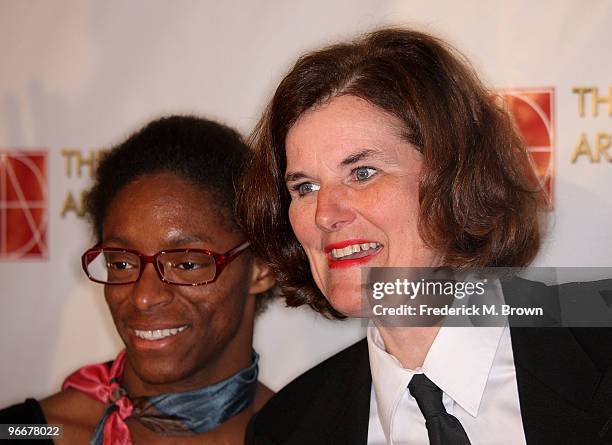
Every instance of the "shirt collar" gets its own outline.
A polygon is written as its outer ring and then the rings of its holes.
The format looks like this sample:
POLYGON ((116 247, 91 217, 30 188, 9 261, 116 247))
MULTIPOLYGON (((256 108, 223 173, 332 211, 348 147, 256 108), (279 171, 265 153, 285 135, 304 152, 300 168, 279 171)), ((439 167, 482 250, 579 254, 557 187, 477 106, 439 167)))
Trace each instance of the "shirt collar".
POLYGON ((391 424, 395 410, 415 371, 409 369, 403 368, 399 361, 391 354, 387 353, 380 333, 376 327, 368 327, 366 336, 367 340, 372 379, 376 400, 378 413, 384 433, 388 443, 391 436, 391 424))
POLYGON ((423 365, 422 370, 439 388, 473 417, 477 416, 479 407, 504 327, 499 325, 498 327, 445 327, 441 328, 428 353, 423 365))
POLYGON ((480 403, 504 327, 441 327, 425 359, 423 366, 414 370, 404 368, 396 358, 387 352, 382 338, 377 328, 372 326, 367 329, 367 338, 372 376, 379 416, 383 430, 387 438, 391 437, 391 426, 394 412, 414 373, 423 373, 437 385, 456 403, 472 416, 477 416, 480 403))

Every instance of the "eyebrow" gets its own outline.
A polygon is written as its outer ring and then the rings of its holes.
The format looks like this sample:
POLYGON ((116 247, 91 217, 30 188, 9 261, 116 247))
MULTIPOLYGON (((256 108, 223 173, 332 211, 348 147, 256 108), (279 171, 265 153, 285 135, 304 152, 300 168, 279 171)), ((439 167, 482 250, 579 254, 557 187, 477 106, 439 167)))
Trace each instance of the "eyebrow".
POLYGON ((345 159, 340 162, 339 166, 342 167, 350 166, 351 165, 370 158, 381 158, 383 157, 381 153, 375 150, 371 149, 366 149, 357 153, 349 155, 345 159))
POLYGON ((298 181, 302 179, 307 178, 307 176, 305 173, 301 172, 297 171, 299 172, 288 172, 285 176, 285 182, 293 182, 298 181))
MULTIPOLYGON (((339 163, 338 167, 345 167, 350 166, 361 161, 369 159, 376 159, 387 160, 387 156, 380 152, 376 150, 370 149, 365 149, 361 151, 350 155, 345 158, 339 163)), ((300 171, 294 172, 288 172, 285 176, 285 182, 291 182, 298 181, 309 177, 306 174, 300 171)))
POLYGON ((100 244, 105 245, 110 244, 129 245, 129 241, 122 237, 118 236, 104 237, 104 235, 100 244))
POLYGON ((168 244, 172 246, 176 246, 176 247, 195 242, 199 242, 211 244, 212 239, 202 234, 201 235, 191 234, 187 234, 185 235, 181 235, 176 237, 172 237, 168 240, 168 244))
MULTIPOLYGON (((181 235, 176 237, 172 237, 167 241, 167 245, 171 248, 179 247, 193 242, 212 243, 212 239, 206 236, 202 235, 181 235)), ((123 246, 131 246, 132 244, 128 239, 118 236, 111 236, 103 240, 102 244, 117 244, 123 246)))

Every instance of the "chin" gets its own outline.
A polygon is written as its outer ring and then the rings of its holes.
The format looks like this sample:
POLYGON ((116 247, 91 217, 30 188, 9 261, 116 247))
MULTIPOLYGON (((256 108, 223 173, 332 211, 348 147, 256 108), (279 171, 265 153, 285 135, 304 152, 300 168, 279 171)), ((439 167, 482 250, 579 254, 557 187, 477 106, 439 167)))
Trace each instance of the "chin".
POLYGON ((178 368, 175 364, 170 366, 150 367, 141 367, 133 369, 135 372, 142 381, 152 385, 170 384, 181 381, 188 377, 191 373, 183 369, 178 368))
POLYGON ((172 358, 135 357, 130 355, 128 350, 128 358, 134 372, 140 380, 149 384, 153 384, 157 385, 164 384, 169 384, 183 380, 192 373, 185 367, 185 363, 172 358))
POLYGON ((349 286, 345 285, 343 286, 337 286, 332 289, 326 297, 331 305, 339 312, 348 317, 355 318, 364 318, 368 316, 366 308, 363 307, 361 295, 361 285, 355 285, 349 286))

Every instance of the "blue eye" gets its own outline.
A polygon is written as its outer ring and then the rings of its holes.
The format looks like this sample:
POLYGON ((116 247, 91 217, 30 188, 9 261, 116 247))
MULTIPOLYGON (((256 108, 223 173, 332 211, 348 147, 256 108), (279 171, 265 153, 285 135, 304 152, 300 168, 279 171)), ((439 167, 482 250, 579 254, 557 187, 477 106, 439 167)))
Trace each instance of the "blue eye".
POLYGON ((370 179, 377 174, 377 170, 375 168, 371 167, 358 167, 354 169, 353 168, 352 175, 356 181, 361 182, 366 181, 370 179))
POLYGON ((319 190, 320 186, 316 184, 314 184, 310 182, 305 182, 295 185, 293 188, 298 194, 301 198, 302 197, 308 194, 319 190))

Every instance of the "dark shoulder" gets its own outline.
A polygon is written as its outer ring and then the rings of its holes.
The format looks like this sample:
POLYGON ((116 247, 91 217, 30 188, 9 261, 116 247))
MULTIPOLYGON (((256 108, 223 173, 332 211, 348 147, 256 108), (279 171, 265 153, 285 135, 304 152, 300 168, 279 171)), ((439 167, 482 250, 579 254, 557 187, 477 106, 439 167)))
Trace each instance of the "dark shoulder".
MULTIPOLYGON (((41 408, 40 404, 36 399, 28 398, 22 403, 13 405, 4 409, 0 410, 0 424, 46 424, 48 423, 41 408)), ((42 439, 36 441, 38 445, 53 445, 53 441, 50 439, 42 439)))
POLYGON ((275 393, 269 388, 261 382, 257 381, 257 385, 255 398, 252 405, 252 411, 257 412, 273 397, 275 393))
MULTIPOLYGON (((12 406, 0 411, 0 423, 60 424, 64 426, 64 436, 56 443, 87 443, 104 411, 104 405, 101 403, 74 389, 69 389, 50 396, 40 401, 28 398, 24 403, 12 406)), ((41 445, 46 442, 41 441, 41 445)))
POLYGON ((43 424, 48 423, 38 401, 29 397, 22 403, 13 405, 4 409, 0 410, 0 423, 20 423, 43 424))
POLYGON ((42 400, 40 403, 45 416, 49 424, 60 424, 64 425, 64 440, 58 443, 87 443, 91 438, 96 425, 103 415, 105 407, 102 403, 89 397, 85 394, 74 389, 67 389, 42 400))
POLYGON ((369 362, 367 352, 367 341, 364 339, 330 357, 314 367, 300 375, 277 393, 268 403, 264 408, 270 410, 277 406, 281 407, 292 404, 298 400, 302 401, 314 398, 323 389, 331 386, 339 389, 344 378, 355 372, 359 363, 368 365, 368 373, 369 371, 369 362))
POLYGON ((324 437, 329 437, 325 430, 338 427, 336 420, 344 416, 347 406, 354 408, 368 406, 371 381, 366 339, 363 339, 331 357, 301 375, 278 392, 251 421, 247 435, 247 443, 293 443, 287 440, 290 437, 299 437, 304 439, 316 433, 324 437))
POLYGON ((46 417, 51 424, 51 419, 64 421, 69 421, 87 425, 91 425, 95 426, 104 412, 104 404, 96 400, 77 390, 69 388, 44 399, 40 402, 46 417))

